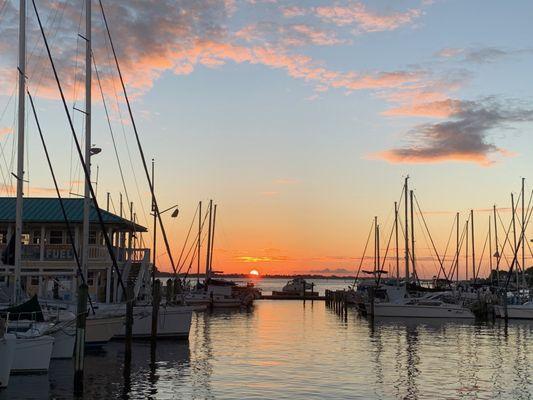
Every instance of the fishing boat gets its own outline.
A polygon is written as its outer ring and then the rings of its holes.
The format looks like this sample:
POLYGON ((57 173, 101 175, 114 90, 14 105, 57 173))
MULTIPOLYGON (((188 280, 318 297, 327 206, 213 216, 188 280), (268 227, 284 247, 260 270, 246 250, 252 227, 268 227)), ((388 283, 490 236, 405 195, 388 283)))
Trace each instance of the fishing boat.
POLYGON ((298 277, 288 281, 283 287, 281 291, 272 291, 272 297, 286 298, 315 297, 319 296, 318 292, 313 291, 314 287, 313 283, 308 283, 304 278, 298 277))

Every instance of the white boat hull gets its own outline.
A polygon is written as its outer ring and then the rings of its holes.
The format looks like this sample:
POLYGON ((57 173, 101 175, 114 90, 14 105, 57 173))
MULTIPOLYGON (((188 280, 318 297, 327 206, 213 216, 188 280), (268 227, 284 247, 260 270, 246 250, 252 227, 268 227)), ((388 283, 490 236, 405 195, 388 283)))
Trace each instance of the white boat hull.
MULTIPOLYGON (((193 307, 185 306, 160 306, 158 317, 157 338, 164 338, 188 339, 191 324, 193 307)), ((152 305, 139 307, 134 307, 134 321, 132 329, 133 338, 144 339, 151 337, 152 313, 152 305)), ((123 328, 121 333, 114 337, 125 338, 125 328, 123 328)))
MULTIPOLYGON (((458 318, 473 319, 476 317, 469 309, 453 306, 448 307, 444 306, 441 307, 417 305, 409 305, 389 303, 376 303, 374 306, 374 317, 394 317, 417 318, 458 318)), ((370 304, 366 305, 367 310, 370 310, 370 304)))
POLYGON ((0 388, 4 388, 8 386, 9 382, 9 378, 11 371, 15 353, 16 345, 16 339, 15 335, 11 334, 5 334, 3 338, 0 341, 0 388))
POLYGON ((74 349, 76 338, 75 325, 73 328, 69 327, 55 331, 52 335, 54 339, 54 344, 51 359, 61 359, 72 358, 73 356, 74 349))
MULTIPOLYGON (((509 305, 507 308, 507 315, 508 319, 533 319, 533 306, 526 307, 518 305, 509 305)), ((495 305, 495 313, 496 317, 501 318, 505 318, 505 308, 500 305, 495 305)))
POLYGON ((86 322, 85 345, 89 347, 98 347, 103 345, 110 341, 113 337, 123 329, 124 321, 125 317, 121 316, 103 316, 99 317, 98 315, 93 318, 87 318, 86 322))
POLYGON ((15 354, 13 364, 11 369, 11 373, 45 373, 49 370, 50 361, 53 349, 54 339, 52 336, 44 335, 43 336, 29 337, 17 337, 16 342, 15 354))

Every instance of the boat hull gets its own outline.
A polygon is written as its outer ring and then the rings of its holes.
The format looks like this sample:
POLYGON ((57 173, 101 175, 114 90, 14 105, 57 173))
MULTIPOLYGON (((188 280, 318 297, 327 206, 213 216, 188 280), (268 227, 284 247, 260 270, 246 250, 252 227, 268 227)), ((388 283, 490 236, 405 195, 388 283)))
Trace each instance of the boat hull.
MULTIPOLYGON (((185 306, 162 306, 159 308, 157 332, 157 338, 182 339, 188 339, 191 325, 193 307, 185 306)), ((136 339, 147 339, 151 337, 152 315, 152 306, 147 306, 143 307, 134 307, 134 321, 132 329, 132 336, 136 339)), ((125 337, 125 327, 119 334, 114 337, 121 339, 125 337)))
MULTIPOLYGON (((416 305, 408 305, 384 303, 376 303, 374 306, 374 317, 393 317, 416 318, 442 318, 465 319, 474 319, 475 317, 471 311, 465 308, 453 307, 439 307, 416 305)), ((366 309, 370 311, 370 305, 366 305, 366 309)))
MULTIPOLYGON (((533 319, 533 307, 525 307, 513 305, 509 305, 507 308, 507 319, 533 319)), ((495 305, 495 316, 498 318, 505 318, 505 308, 500 305, 495 305)))
POLYGON ((76 339, 76 333, 74 327, 59 329, 52 334, 54 340, 54 344, 51 359, 65 359, 73 357, 74 348, 76 339))
POLYGON ((43 336, 29 337, 17 337, 16 341, 15 354, 11 370, 11 374, 41 373, 45 373, 49 370, 50 361, 53 349, 54 339, 52 336, 44 335, 43 336))
POLYGON ((10 375, 14 358, 16 346, 16 339, 15 335, 11 334, 5 334, 3 338, 0 341, 0 388, 4 388, 8 386, 9 380, 10 375))
POLYGON ((88 318, 86 321, 86 334, 85 343, 86 347, 100 347, 104 345, 108 342, 118 333, 123 329, 124 321, 125 317, 121 316, 97 317, 93 318, 88 318))

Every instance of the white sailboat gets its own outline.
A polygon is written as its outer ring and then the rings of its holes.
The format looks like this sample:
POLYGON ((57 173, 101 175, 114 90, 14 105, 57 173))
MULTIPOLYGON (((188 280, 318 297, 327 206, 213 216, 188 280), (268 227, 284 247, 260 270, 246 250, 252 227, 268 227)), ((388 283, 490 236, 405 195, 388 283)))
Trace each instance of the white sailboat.
POLYGON ((0 319, 0 325, 3 325, 0 329, 0 388, 4 388, 8 386, 9 382, 9 379, 13 362, 15 353, 16 341, 16 337, 12 334, 6 333, 5 328, 5 324, 4 320, 0 319))

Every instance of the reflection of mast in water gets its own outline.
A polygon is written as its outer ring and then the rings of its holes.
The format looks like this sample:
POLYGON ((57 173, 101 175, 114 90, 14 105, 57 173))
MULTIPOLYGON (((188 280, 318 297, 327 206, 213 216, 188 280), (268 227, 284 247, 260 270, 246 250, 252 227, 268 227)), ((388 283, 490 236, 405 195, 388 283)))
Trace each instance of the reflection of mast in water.
POLYGON ((407 370, 406 389, 407 393, 405 398, 411 398, 415 399, 418 398, 418 392, 417 379, 419 372, 418 365, 420 361, 420 357, 418 355, 418 347, 419 337, 418 328, 415 326, 406 325, 406 372, 407 370))
POLYGON ((381 334, 381 329, 375 329, 374 324, 371 324, 370 335, 371 342, 374 346, 374 350, 372 353, 375 357, 374 356, 373 369, 373 374, 376 379, 376 388, 382 388, 384 381, 383 366, 381 363, 381 358, 383 351, 383 346, 381 334))
POLYGON ((192 390, 199 398, 213 398, 211 386, 211 376, 213 372, 213 367, 210 362, 213 356, 213 351, 210 333, 211 315, 207 312, 193 314, 193 323, 191 333, 194 332, 194 341, 192 344, 192 354, 195 354, 191 359, 191 363, 190 367, 192 390))
POLYGON ((513 363, 514 377, 513 381, 517 386, 509 388, 514 398, 530 398, 530 383, 529 364, 528 357, 529 353, 528 344, 528 333, 531 327, 531 325, 519 322, 514 326, 515 336, 515 340, 510 343, 515 343, 515 350, 514 348, 515 358, 513 363))

